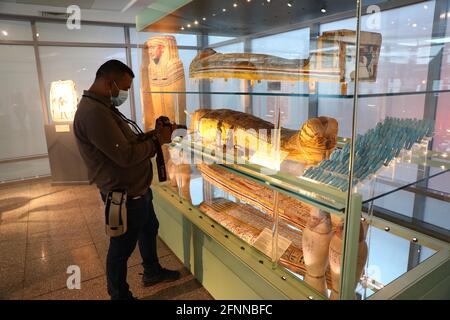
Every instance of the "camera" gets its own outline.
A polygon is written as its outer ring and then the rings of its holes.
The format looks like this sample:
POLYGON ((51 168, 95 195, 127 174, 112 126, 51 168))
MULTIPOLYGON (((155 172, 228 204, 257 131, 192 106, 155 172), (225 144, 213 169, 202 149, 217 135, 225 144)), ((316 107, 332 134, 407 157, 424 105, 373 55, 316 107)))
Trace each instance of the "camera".
POLYGON ((154 141, 156 148, 156 160, 158 176, 160 182, 167 181, 167 176, 164 157, 160 142, 157 136, 158 132, 163 135, 165 134, 169 135, 162 138, 163 143, 167 143, 171 141, 171 138, 174 131, 178 129, 187 129, 187 126, 181 125, 171 122, 169 118, 165 116, 161 116, 156 120, 155 131, 156 133, 152 139, 154 141), (164 131, 164 127, 168 129, 167 131, 164 131))
POLYGON ((171 122, 169 118, 165 116, 160 116, 156 121, 156 129, 158 129, 164 127, 170 128, 170 133, 172 134, 175 130, 180 129, 186 129, 188 128, 184 125, 177 124, 173 122, 171 122))

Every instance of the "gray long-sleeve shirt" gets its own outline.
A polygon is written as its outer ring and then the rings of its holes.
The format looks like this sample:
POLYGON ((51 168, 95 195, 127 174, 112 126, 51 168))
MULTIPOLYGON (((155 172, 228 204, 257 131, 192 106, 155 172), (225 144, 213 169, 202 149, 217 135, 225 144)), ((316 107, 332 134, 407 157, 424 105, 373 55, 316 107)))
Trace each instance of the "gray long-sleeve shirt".
POLYGON ((74 120, 74 131, 81 155, 87 166, 90 183, 95 183, 102 193, 106 193, 112 190, 126 190, 129 196, 135 197, 144 194, 150 185, 152 178, 152 170, 150 158, 155 155, 155 146, 150 140, 140 141, 137 136, 131 129, 127 122, 122 119, 111 104, 110 98, 96 95, 88 91, 84 91, 83 96, 78 105, 74 120))

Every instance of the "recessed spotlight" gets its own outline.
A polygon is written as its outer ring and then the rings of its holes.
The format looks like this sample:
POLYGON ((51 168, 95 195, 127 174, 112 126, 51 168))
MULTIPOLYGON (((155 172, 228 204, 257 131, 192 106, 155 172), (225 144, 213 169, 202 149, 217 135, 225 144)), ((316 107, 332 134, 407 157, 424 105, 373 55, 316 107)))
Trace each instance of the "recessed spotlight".
POLYGON ((324 8, 322 8, 319 10, 323 13, 326 13, 328 11, 324 8))
POLYGON ((206 21, 206 17, 203 17, 202 20, 205 21, 206 21))
POLYGON ((212 16, 215 17, 216 15, 216 13, 213 13, 212 16))
POLYGON ((36 33, 36 37, 39 37, 39 33, 36 33))
POLYGON ((194 24, 198 25, 199 22, 196 20, 195 19, 194 24))
POLYGON ((424 9, 427 10, 428 8, 428 6, 426 5, 424 5, 424 9))
POLYGON ((251 2, 251 0, 247 0, 247 2, 251 2))
POLYGON ((237 7, 238 5, 239 4, 235 3, 234 2, 233 7, 237 7))
POLYGON ((227 11, 225 7, 224 9, 223 7, 222 12, 226 12, 227 11))
POLYGON ((290 7, 292 7, 292 3, 291 2, 287 2, 287 6, 290 7))
POLYGON ((179 29, 184 30, 185 30, 184 26, 183 26, 179 29))
POLYGON ((418 24, 414 23, 413 22, 412 27, 416 28, 414 27, 417 27, 417 25, 418 24))
POLYGON ((269 2, 270 4, 271 0, 266 0, 268 4, 269 2))
POLYGON ((2 33, 4 36, 8 36, 8 32, 5 30, 3 30, 2 33))
POLYGON ((191 26, 191 24, 188 24, 187 27, 190 28, 191 26))

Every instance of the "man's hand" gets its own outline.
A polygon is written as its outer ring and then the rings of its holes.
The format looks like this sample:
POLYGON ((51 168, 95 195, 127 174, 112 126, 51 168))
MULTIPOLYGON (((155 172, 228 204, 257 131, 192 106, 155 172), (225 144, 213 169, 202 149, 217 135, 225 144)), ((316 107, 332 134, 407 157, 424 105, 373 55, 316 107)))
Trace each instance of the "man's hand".
POLYGON ((168 143, 172 141, 171 137, 173 130, 173 126, 168 118, 164 116, 160 116, 156 121, 155 129, 156 135, 161 146, 162 145, 168 143))

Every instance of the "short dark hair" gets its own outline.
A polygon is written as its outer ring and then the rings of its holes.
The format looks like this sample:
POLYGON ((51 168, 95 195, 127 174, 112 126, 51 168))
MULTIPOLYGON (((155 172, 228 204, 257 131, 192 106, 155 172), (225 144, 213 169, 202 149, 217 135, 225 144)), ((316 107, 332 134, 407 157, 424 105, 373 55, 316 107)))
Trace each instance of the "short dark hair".
POLYGON ((100 66, 96 73, 96 79, 103 78, 111 76, 115 78, 116 79, 120 78, 126 73, 127 73, 133 78, 135 77, 133 72, 127 65, 122 62, 118 60, 113 59, 106 62, 100 66))

